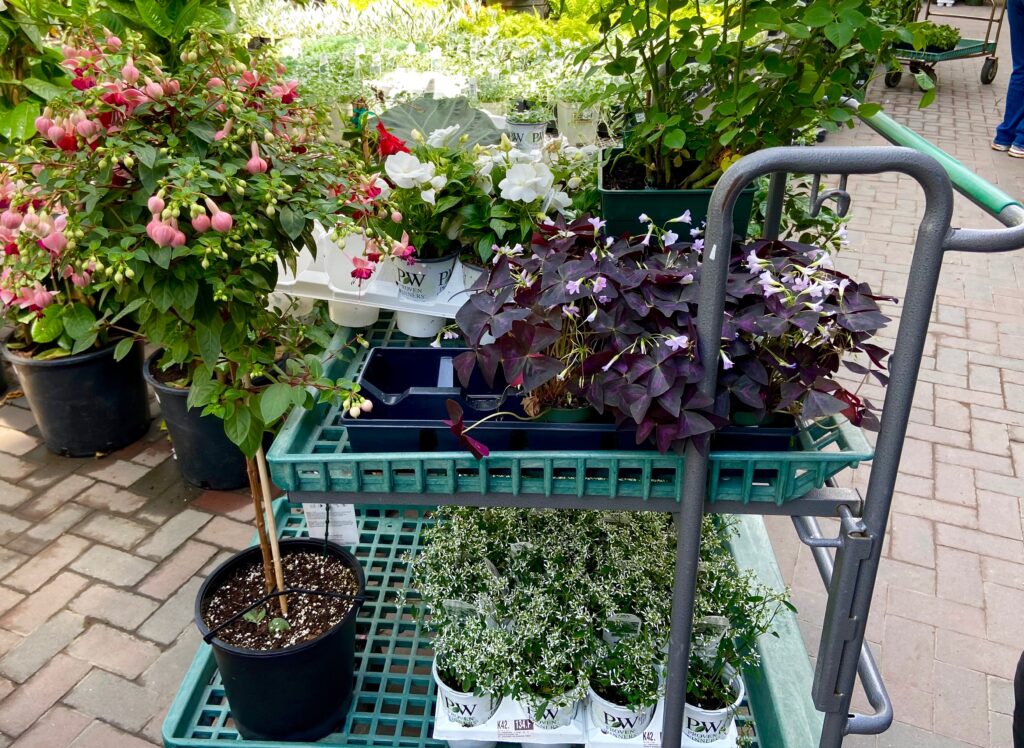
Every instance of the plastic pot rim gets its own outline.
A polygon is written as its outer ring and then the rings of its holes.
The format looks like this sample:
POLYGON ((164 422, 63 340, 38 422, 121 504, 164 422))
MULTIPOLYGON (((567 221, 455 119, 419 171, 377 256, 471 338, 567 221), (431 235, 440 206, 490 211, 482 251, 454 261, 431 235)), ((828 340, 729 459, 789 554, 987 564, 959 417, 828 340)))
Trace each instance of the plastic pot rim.
MULTIPOLYGON (((35 358, 16 355, 8 349, 8 342, 13 335, 13 333, 3 339, 0 348, 4 359, 8 361, 13 366, 24 366, 44 368, 48 367, 59 368, 92 361, 113 353, 120 340, 108 343, 99 348, 52 359, 39 360, 35 358)), ((133 344, 134 348, 140 341, 136 340, 133 344)))

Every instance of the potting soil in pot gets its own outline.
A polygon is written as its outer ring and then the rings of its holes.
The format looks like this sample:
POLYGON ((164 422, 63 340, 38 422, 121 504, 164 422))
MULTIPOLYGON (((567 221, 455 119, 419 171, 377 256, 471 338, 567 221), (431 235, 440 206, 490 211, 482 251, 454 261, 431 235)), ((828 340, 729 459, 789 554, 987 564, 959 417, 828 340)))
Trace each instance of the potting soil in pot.
MULTIPOLYGON (((265 616, 257 623, 241 618, 218 632, 217 638, 236 647, 261 651, 280 649, 314 639, 338 623, 353 606, 355 601, 327 595, 288 594, 288 630, 273 632, 268 624, 281 613, 275 598, 267 604, 265 616)), ((336 557, 308 551, 283 554, 282 563, 286 585, 290 587, 351 595, 359 595, 359 583, 352 570, 336 557)), ((209 599, 204 610, 204 622, 212 629, 265 595, 263 564, 259 562, 239 568, 209 599)))

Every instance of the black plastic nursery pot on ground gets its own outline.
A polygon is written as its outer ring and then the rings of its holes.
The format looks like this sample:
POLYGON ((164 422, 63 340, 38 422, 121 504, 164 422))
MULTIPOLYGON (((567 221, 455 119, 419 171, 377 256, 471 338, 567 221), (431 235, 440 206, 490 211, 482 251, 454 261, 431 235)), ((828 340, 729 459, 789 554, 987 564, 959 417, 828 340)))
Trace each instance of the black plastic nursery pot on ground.
POLYGON ((239 488, 247 484, 247 472, 244 454, 226 436, 222 419, 212 415, 203 416, 201 408, 188 408, 187 401, 189 390, 159 382, 152 372, 161 352, 157 351, 147 358, 143 370, 146 381, 154 390, 173 445, 178 466, 185 481, 201 488, 213 490, 230 490, 239 488))
MULTIPOLYGON (((278 650, 260 651, 238 648, 218 639, 204 621, 204 611, 208 600, 238 568, 259 561, 261 550, 255 546, 228 559, 209 575, 198 592, 195 605, 195 622, 204 638, 210 642, 237 733, 250 740, 315 741, 330 733, 344 717, 352 700, 356 637, 356 619, 360 605, 356 601, 339 622, 315 639, 278 650)), ((330 553, 352 571, 358 581, 358 596, 362 598, 366 585, 362 565, 350 552, 333 543, 305 538, 281 541, 282 556, 294 552, 330 553)))
POLYGON ((89 457, 118 450, 141 438, 148 430, 149 418, 146 388, 142 373, 143 347, 138 341, 121 361, 114 360, 115 343, 80 354, 45 360, 40 360, 18 355, 3 344, 2 354, 15 370, 47 448, 58 454, 74 457, 89 457))

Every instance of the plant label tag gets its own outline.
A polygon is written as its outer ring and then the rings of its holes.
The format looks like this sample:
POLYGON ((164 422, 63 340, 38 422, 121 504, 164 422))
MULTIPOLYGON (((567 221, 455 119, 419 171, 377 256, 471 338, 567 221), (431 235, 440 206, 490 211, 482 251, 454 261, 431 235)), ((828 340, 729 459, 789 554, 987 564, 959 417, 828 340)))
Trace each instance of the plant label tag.
POLYGON ((639 633, 642 623, 640 618, 635 615, 626 613, 615 613, 608 616, 606 620, 606 626, 602 632, 602 639, 610 646, 614 646, 621 639, 628 636, 633 636, 639 633))
POLYGON ((534 732, 534 720, 527 718, 520 718, 516 719, 499 719, 497 722, 497 739, 500 741, 515 741, 524 738, 528 738, 532 736, 534 732))
POLYGON ((642 738, 645 748, 660 748, 662 741, 662 731, 658 730, 645 730, 642 734, 642 738))
POLYGON ((350 504, 317 504, 309 503, 303 505, 310 538, 325 539, 346 546, 351 546, 358 543, 359 535, 354 506, 350 504))
POLYGON ((477 615, 479 612, 476 606, 462 600, 446 599, 441 603, 447 612, 455 616, 470 616, 477 615))

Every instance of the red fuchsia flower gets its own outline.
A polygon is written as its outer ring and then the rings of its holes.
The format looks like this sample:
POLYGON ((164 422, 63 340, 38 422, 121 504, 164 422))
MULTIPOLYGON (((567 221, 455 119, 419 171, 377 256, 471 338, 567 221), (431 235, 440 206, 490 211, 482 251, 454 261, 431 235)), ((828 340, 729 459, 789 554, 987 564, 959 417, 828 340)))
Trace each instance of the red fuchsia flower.
POLYGON ((246 169, 250 174, 265 173, 268 169, 268 162, 260 156, 258 146, 255 140, 251 142, 251 157, 246 164, 246 169))
POLYGON ((403 231, 401 239, 395 242, 392 249, 392 254, 396 257, 403 259, 409 264, 414 264, 415 247, 409 243, 409 238, 407 232, 403 231))
POLYGON ((382 255, 379 245, 374 239, 367 239, 365 249, 366 258, 372 263, 376 263, 380 262, 382 255))
POLYGON ((238 88, 241 90, 251 90, 256 88, 265 82, 266 78, 251 70, 246 70, 240 77, 238 84, 238 88))
POLYGON ((380 121, 378 121, 376 127, 378 134, 378 152, 381 157, 386 157, 401 152, 408 153, 409 149, 406 145, 404 141, 390 133, 380 121))
POLYGON ((78 76, 72 79, 71 84, 76 90, 83 91, 94 87, 98 84, 95 78, 83 76, 78 76))
POLYGON ((282 103, 287 105, 292 103, 298 98, 297 90, 299 83, 295 80, 290 80, 283 84, 273 85, 270 88, 272 94, 281 100, 282 103))
POLYGON ((354 268, 351 273, 352 277, 361 281, 371 279, 375 269, 375 264, 360 257, 352 257, 354 268))
POLYGON ((204 233, 211 228, 211 219, 205 212, 191 219, 191 224, 194 230, 198 233, 204 233))
POLYGON ((18 245, 12 241, 5 244, 4 249, 4 254, 8 256, 13 255, 19 255, 18 245))
POLYGON ((229 118, 225 123, 223 127, 215 133, 214 138, 217 142, 229 136, 233 127, 233 118, 229 118))

